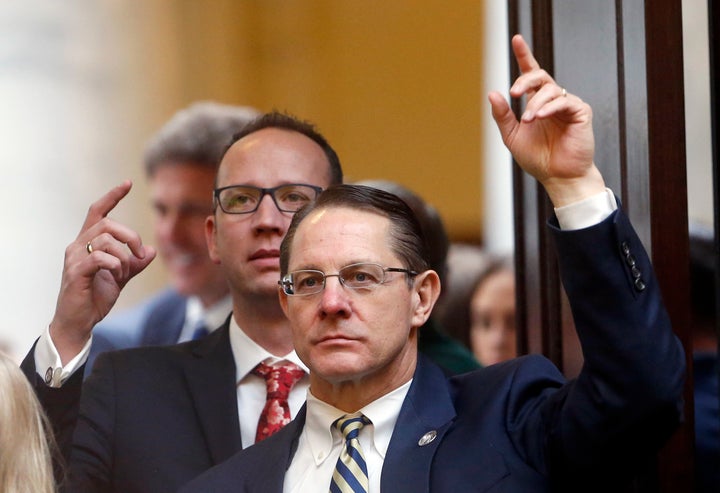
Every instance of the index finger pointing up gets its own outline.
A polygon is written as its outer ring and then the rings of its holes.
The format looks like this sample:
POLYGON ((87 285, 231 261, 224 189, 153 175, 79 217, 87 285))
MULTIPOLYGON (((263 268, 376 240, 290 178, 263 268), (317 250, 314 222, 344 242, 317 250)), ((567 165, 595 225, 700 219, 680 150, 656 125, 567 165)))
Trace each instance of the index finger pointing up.
POLYGON ((533 54, 528 45, 520 34, 516 34, 512 39, 512 46, 520 70, 523 74, 540 68, 540 66, 533 54))
POLYGON ((130 191, 132 184, 130 180, 126 180, 122 183, 114 187, 90 206, 84 223, 82 227, 81 232, 86 230, 107 216, 130 191))

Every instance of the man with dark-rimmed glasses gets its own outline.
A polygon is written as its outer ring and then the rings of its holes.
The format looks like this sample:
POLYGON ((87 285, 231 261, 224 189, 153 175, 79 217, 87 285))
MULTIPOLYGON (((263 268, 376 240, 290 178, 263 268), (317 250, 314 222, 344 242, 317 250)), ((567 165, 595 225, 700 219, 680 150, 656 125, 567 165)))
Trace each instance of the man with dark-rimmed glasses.
MULTIPOLYGON (((205 226, 210 259, 222 266, 231 289, 234 312, 221 328, 201 340, 171 347, 149 347, 101 355, 83 389, 73 440, 67 492, 172 492, 206 469, 273 432, 302 407, 308 385, 306 370, 293 351, 290 328, 277 300, 280 243, 295 212, 329 185, 343 181, 338 155, 312 125, 281 113, 268 113, 241 128, 222 158, 215 183, 215 207, 205 226), (292 384, 284 402, 266 400, 268 387, 280 385, 270 377, 281 372, 292 376, 292 384)), ((79 371, 69 374, 65 367, 76 368, 91 343, 91 328, 108 313, 123 286, 150 263, 156 252, 143 244, 135 231, 106 217, 130 190, 130 183, 123 183, 92 205, 78 237, 67 249, 57 309, 46 335, 54 342, 60 364, 49 370, 62 385, 56 388, 44 385, 44 368, 34 368, 32 352, 24 364, 59 432, 73 429, 75 418, 64 404, 76 402, 80 387, 79 371)))

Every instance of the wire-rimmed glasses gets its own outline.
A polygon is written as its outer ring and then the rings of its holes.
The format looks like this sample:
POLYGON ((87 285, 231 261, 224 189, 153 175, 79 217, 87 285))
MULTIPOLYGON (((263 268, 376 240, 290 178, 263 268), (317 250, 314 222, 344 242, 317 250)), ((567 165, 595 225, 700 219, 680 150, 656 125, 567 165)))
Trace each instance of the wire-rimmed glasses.
POLYGON ((386 282, 388 272, 401 272, 411 276, 417 276, 417 272, 403 268, 387 267, 374 263, 356 263, 344 267, 335 274, 326 274, 322 271, 309 269, 293 271, 287 274, 278 282, 284 293, 290 296, 305 296, 319 293, 323 290, 328 277, 338 277, 340 283, 345 287, 355 290, 371 290, 386 282))

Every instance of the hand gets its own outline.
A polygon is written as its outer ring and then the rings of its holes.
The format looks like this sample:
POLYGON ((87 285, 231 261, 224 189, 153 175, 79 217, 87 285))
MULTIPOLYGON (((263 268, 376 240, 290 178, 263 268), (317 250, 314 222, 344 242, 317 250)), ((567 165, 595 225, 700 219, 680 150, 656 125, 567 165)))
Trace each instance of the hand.
POLYGON ((492 107, 492 113, 504 142, 522 169, 533 176, 543 185, 556 208, 605 191, 604 181, 593 161, 594 145, 591 108, 578 97, 565 92, 546 71, 540 67, 521 35, 515 35, 512 40, 512 46, 521 74, 510 89, 510 96, 516 98, 526 95, 527 99, 525 110, 519 122, 504 97, 499 92, 491 92, 488 97, 492 107))
POLYGON ((54 316, 50 326, 50 334, 64 364, 78 354, 89 338, 93 326, 108 314, 126 283, 144 269, 154 259, 156 252, 152 247, 144 246, 138 234, 131 229, 111 219, 106 217, 129 192, 132 185, 129 180, 111 190, 90 206, 86 219, 77 238, 66 249, 60 290, 54 316))

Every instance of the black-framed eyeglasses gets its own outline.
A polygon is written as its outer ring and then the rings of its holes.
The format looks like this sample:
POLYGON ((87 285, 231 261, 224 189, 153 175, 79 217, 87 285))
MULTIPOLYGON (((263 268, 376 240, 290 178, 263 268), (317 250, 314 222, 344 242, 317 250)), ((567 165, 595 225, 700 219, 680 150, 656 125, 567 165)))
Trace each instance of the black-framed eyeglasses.
POLYGON ((288 273, 278 282, 285 294, 291 296, 305 296, 315 294, 324 290, 327 277, 338 277, 340 283, 345 287, 357 290, 370 290, 385 283, 388 272, 402 272, 412 277, 419 274, 414 271, 402 268, 383 267, 382 265, 374 263, 357 263, 346 266, 339 270, 337 274, 326 274, 319 270, 299 270, 288 273))
POLYGON ((214 194, 215 201, 226 214, 245 214, 255 212, 265 195, 270 195, 278 210, 284 212, 296 212, 306 204, 316 199, 322 190, 321 187, 305 184, 286 184, 271 188, 263 188, 247 185, 233 185, 215 189, 214 194))

